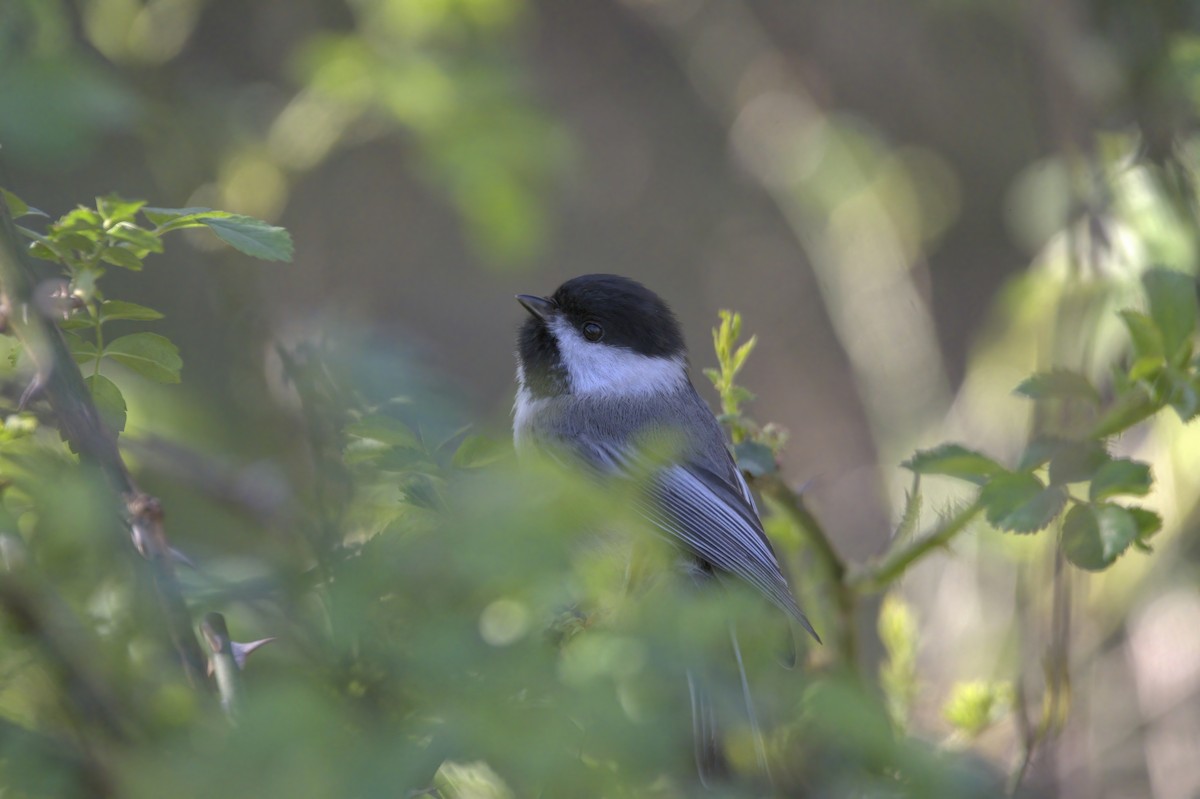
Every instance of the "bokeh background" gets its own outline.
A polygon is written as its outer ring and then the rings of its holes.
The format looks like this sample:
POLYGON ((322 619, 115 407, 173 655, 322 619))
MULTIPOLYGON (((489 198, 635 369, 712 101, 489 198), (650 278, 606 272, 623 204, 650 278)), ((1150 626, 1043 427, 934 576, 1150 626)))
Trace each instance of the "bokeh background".
MULTIPOLYGON (((1061 364, 1103 377, 1122 352, 1115 311, 1138 304, 1137 277, 1148 264, 1196 268, 1195 124, 1200 93, 1200 6, 1108 0, 1062 2, 635 0, 6 0, 0 8, 0 183, 53 215, 112 191, 161 206, 208 206, 262 217, 292 231, 295 263, 258 265, 197 235, 140 274, 109 276, 111 293, 160 309, 185 361, 184 386, 135 392, 130 403, 156 411, 132 422, 131 437, 163 437, 271 475, 297 471, 294 419, 279 413, 280 365, 275 346, 335 335, 352 351, 360 379, 431 396, 448 419, 503 431, 513 396, 513 336, 523 314, 513 293, 549 293, 566 277, 612 271, 637 278, 667 298, 682 320, 699 388, 714 397, 699 368, 713 364, 709 336, 719 308, 737 309, 759 342, 741 380, 758 395, 751 412, 790 431, 783 465, 848 560, 861 563, 888 546, 911 477, 898 466, 916 448, 954 439, 1012 463, 1035 423, 1032 404, 1010 392, 1031 371, 1061 364)), ((1105 576, 1070 576, 1074 705, 1063 733, 1033 765, 1030 783, 1048 796, 1195 797, 1200 786, 1200 595, 1196 580, 1195 504, 1200 495, 1200 440, 1175 417, 1160 419, 1120 441, 1122 451, 1153 461, 1166 528, 1154 555, 1128 554, 1105 576)), ((1021 540, 982 528, 909 574, 902 585, 920 632, 917 726, 932 741, 951 734, 939 711, 955 681, 1024 678, 1038 697, 1040 648, 1055 635, 1045 600, 1054 570, 1050 535, 1021 540)), ((163 480, 176 543, 205 555, 241 545, 250 528, 215 533, 189 521, 187 493, 163 480)), ((1004 770, 1018 748, 1012 722, 1001 722, 981 750, 1004 770)), ((927 519, 955 497, 954 486, 926 485, 927 519)), ((882 659, 882 645, 867 635, 863 658, 882 659)))

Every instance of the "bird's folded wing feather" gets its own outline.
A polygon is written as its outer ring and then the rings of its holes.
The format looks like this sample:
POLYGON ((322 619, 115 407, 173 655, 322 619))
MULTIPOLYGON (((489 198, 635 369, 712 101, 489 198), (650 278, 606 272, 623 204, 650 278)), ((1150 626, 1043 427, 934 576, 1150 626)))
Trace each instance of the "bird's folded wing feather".
POLYGON ((693 463, 675 463, 647 469, 636 454, 593 442, 575 442, 584 445, 583 455, 592 465, 605 472, 630 472, 639 474, 646 485, 644 495, 636 502, 639 513, 702 559, 720 570, 734 574, 757 588, 775 604, 791 615, 816 639, 815 632, 793 597, 762 527, 743 480, 735 487, 704 466, 693 463))

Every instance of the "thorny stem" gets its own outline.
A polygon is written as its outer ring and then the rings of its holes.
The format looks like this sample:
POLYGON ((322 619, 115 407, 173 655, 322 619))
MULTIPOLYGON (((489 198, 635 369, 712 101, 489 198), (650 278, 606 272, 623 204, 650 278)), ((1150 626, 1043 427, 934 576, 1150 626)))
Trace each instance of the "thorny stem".
POLYGON ((847 577, 847 585, 860 594, 875 593, 885 589, 898 578, 914 563, 930 551, 945 546, 968 526, 983 509, 983 504, 977 501, 945 521, 933 531, 923 536, 913 539, 890 551, 877 560, 865 566, 851 571, 847 577))
POLYGON ((8 327, 19 339, 37 370, 35 381, 53 409, 61 433, 85 462, 92 463, 105 474, 123 511, 132 537, 150 564, 152 576, 167 631, 190 682, 195 686, 205 685, 205 658, 192 626, 190 614, 177 579, 162 525, 162 508, 155 499, 141 492, 127 469, 114 438, 104 426, 79 369, 74 362, 57 326, 47 317, 34 298, 36 277, 24 258, 22 245, 6 205, 0 202, 0 283, 9 308, 8 327))

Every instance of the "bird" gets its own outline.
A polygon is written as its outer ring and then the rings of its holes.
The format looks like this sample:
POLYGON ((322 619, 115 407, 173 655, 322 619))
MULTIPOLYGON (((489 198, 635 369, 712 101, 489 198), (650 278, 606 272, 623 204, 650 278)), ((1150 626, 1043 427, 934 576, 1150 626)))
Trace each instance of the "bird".
MULTIPOLYGON (((637 480, 636 509, 688 559, 691 574, 735 578, 747 582, 819 641, 819 637, 796 601, 763 528, 752 493, 734 459, 723 429, 688 377, 688 353, 677 318, 661 297, 635 280, 614 274, 586 274, 566 281, 549 296, 522 294, 515 297, 529 314, 517 336, 517 389, 513 412, 513 435, 518 457, 531 450, 568 454, 593 474, 637 480), (644 442, 657 436, 673 443, 666 460, 647 465, 644 442)), ((713 708, 701 680, 688 671, 696 761, 702 783, 722 770, 713 708)), ((730 629, 752 725, 755 721, 735 632, 730 629)), ((765 767, 765 750, 760 746, 760 759, 765 767)))

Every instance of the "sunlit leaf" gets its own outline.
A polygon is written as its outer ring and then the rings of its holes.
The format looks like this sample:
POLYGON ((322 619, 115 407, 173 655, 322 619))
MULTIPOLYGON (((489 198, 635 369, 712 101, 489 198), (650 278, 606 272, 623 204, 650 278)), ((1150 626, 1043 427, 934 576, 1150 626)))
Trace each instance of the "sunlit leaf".
POLYGON ((280 261, 291 261, 293 254, 293 244, 290 233, 286 229, 246 216, 233 215, 226 217, 200 217, 199 221, 209 228, 221 239, 243 253, 263 260, 280 261))
POLYGON ((1088 496, 1094 503, 1120 494, 1144 495, 1148 493, 1152 484, 1150 466, 1146 463, 1125 459, 1118 459, 1107 462, 1098 469, 1092 478, 1088 496))
POLYGON ((142 269, 142 261, 129 250, 123 247, 107 247, 101 253, 100 257, 102 261, 134 271, 138 271, 142 269))
POLYGON ((1164 347, 1162 335, 1155 324, 1154 320, 1147 315, 1136 311, 1127 310, 1119 312, 1129 331, 1135 355, 1139 358, 1161 361, 1164 357, 1164 347))
POLYGON ((452 460, 452 465, 458 468, 480 468, 496 462, 501 459, 511 451, 511 444, 507 441, 500 441, 491 437, 480 435, 467 435, 454 454, 452 460))
POLYGON ((399 420, 382 414, 370 414, 346 426, 346 433, 357 438, 373 440, 387 445, 408 448, 421 448, 421 442, 409 427, 399 420))
POLYGON ((106 225, 110 227, 118 223, 132 220, 140 208, 145 205, 145 201, 131 201, 125 200, 117 195, 113 194, 97 198, 97 208, 106 225))
POLYGON ((163 336, 153 333, 143 332, 122 336, 107 344, 104 351, 104 355, 145 377, 162 383, 179 383, 182 361, 175 345, 163 336))
POLYGON ((929 450, 919 451, 900 465, 914 472, 926 475, 943 475, 959 478, 978 484, 982 484, 992 477, 1005 471, 1001 465, 984 455, 957 444, 945 444, 929 450))

